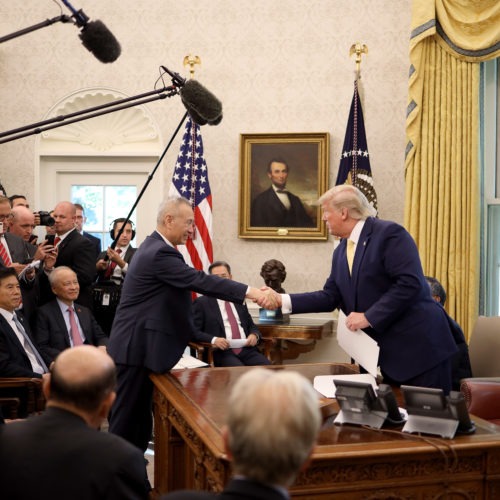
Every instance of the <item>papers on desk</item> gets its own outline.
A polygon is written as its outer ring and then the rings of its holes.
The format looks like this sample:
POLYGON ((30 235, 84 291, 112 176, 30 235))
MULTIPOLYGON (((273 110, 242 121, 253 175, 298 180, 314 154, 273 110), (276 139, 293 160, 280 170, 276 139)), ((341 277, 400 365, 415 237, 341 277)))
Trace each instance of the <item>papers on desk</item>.
POLYGON ((376 341, 361 330, 352 331, 347 328, 346 323, 346 315, 340 310, 337 325, 337 340, 341 348, 352 358, 372 375, 376 378, 379 353, 379 347, 376 341))
POLYGON ((336 387, 335 386, 335 380, 359 382, 372 384, 375 391, 378 387, 375 378, 370 374, 351 374, 347 375, 323 375, 314 377, 313 385, 314 389, 327 398, 335 398, 336 387))
POLYGON ((180 370, 185 369, 205 367, 209 366, 208 364, 194 357, 184 353, 178 362, 171 370, 180 370))

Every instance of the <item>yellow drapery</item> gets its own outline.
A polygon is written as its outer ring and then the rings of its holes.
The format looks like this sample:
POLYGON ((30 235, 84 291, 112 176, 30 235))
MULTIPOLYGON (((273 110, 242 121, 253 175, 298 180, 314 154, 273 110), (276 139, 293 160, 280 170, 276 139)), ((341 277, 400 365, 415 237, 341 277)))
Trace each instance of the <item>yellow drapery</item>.
POLYGON ((425 273, 438 278, 448 292, 447 310, 461 325, 467 337, 478 314, 479 266, 479 161, 478 157, 479 113, 479 62, 500 56, 500 1, 492 0, 413 0, 410 51, 409 101, 407 119, 405 224, 417 243, 425 273))

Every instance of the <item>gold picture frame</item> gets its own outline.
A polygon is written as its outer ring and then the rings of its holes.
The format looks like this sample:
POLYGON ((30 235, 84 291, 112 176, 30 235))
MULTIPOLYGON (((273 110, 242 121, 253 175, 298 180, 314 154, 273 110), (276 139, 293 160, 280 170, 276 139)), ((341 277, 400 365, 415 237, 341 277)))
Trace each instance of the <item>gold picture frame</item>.
POLYGON ((314 133, 240 134, 240 188, 239 211, 239 237, 251 239, 310 240, 326 240, 328 236, 327 229, 321 218, 320 207, 315 204, 317 200, 327 189, 329 176, 329 133, 314 133), (283 179, 286 185, 283 189, 283 179), (283 171, 287 174, 283 177, 283 171))

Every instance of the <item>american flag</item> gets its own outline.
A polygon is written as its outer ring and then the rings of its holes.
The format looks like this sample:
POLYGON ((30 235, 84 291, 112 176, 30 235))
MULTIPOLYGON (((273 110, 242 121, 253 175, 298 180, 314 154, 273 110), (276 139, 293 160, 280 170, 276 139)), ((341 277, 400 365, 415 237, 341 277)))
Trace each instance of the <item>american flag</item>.
POLYGON ((345 184, 352 184, 363 192, 372 206, 377 210, 377 196, 374 188, 371 170, 365 130, 362 108, 358 92, 358 81, 354 81, 354 91, 340 162, 336 185, 345 184))
POLYGON ((213 262, 212 235, 212 200, 209 182, 207 165, 203 155, 203 143, 200 131, 200 127, 189 118, 186 124, 185 131, 175 167, 169 192, 169 196, 181 196, 190 200, 193 208, 195 225, 193 238, 188 240, 185 246, 181 245, 177 248, 183 255, 186 262, 196 269, 208 271, 208 266, 213 262))

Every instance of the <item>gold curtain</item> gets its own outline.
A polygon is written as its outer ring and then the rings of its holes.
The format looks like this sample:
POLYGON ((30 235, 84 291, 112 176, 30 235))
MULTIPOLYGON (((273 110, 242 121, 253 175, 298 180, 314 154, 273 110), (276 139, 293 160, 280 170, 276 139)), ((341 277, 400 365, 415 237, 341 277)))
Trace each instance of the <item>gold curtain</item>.
POLYGON ((479 182, 480 170, 478 154, 479 119, 479 62, 500 56, 500 2, 496 0, 413 0, 410 51, 409 101, 407 119, 405 224, 417 243, 425 273, 438 278, 448 292, 447 311, 459 322, 468 338, 478 312, 479 290, 479 213, 480 203, 479 182))

